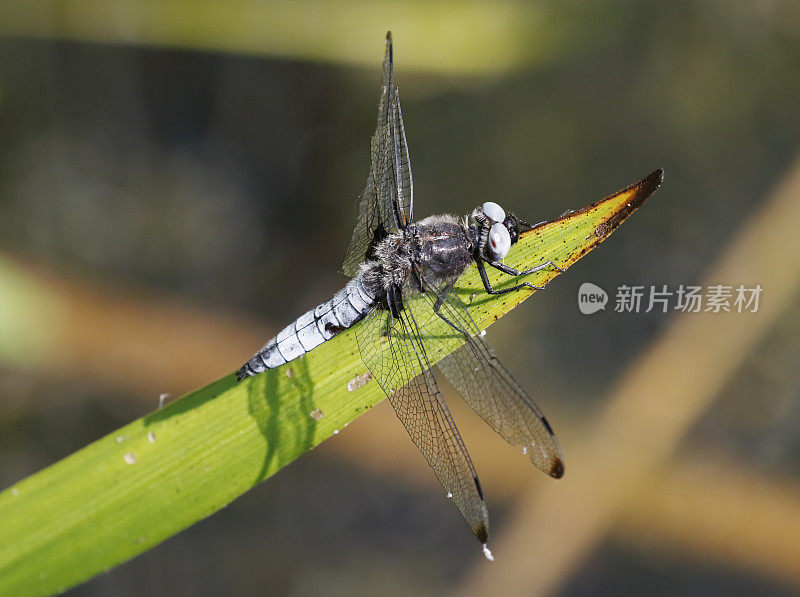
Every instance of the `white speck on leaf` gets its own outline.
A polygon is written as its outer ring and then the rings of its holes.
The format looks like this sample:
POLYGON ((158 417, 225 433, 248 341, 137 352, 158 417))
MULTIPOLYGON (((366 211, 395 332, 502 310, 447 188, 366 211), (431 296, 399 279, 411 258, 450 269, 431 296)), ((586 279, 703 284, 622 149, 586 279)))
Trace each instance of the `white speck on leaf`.
POLYGON ((339 433, 339 430, 337 429, 333 431, 333 434, 336 435, 339 433))
POLYGON ((132 465, 136 463, 136 458, 134 454, 132 453, 128 453, 124 455, 124 460, 127 464, 132 465))
POLYGON ((151 431, 147 433, 147 438, 150 443, 154 443, 156 439, 156 438, 155 434, 151 431))
POLYGON ((286 371, 286 376, 289 378, 293 378, 294 376, 294 372, 292 368, 288 368, 286 371))
POLYGON ((120 435, 121 436, 116 436, 115 440, 118 444, 123 442, 126 438, 125 437, 120 435))
POLYGON ((15 496, 16 496, 20 493, 19 492, 17 487, 13 487, 12 489, 11 487, 11 494, 15 496))
POLYGON ((321 419, 324 415, 324 412, 320 409, 316 409, 312 411, 311 410, 310 416, 312 419, 317 420, 321 419))
POLYGON ((372 375, 370 371, 368 371, 361 375, 356 375, 353 379, 349 381, 347 387, 349 392, 355 391, 359 389, 368 383, 372 379, 372 375))

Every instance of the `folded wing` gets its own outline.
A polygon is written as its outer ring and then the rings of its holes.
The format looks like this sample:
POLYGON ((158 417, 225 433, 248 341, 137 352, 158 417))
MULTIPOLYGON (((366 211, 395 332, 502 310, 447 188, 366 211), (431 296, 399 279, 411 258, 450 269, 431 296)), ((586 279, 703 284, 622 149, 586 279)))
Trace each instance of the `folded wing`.
POLYGON ((411 221, 413 214, 413 184, 408 151, 397 89, 394 84, 392 39, 390 31, 387 36, 381 91, 376 129, 371 141, 371 163, 366 185, 359 202, 359 211, 355 228, 343 264, 343 272, 350 277, 357 275, 359 264, 369 257, 369 251, 376 243, 390 233, 404 228, 411 221))
POLYGON ((484 544, 488 538, 488 515, 475 469, 458 430, 443 399, 428 360, 428 351, 422 339, 412 310, 406 307, 396 319, 386 310, 374 310, 356 330, 357 341, 363 361, 386 394, 398 417, 448 493, 460 510, 476 536, 484 544))
POLYGON ((466 343, 439 361, 437 366, 475 412, 511 445, 521 447, 535 465, 544 472, 557 479, 564 475, 564 464, 561 448, 549 423, 539 408, 498 359, 469 314, 465 306, 453 292, 429 291, 426 295, 433 308, 438 301, 440 313, 457 328, 465 332, 466 343))

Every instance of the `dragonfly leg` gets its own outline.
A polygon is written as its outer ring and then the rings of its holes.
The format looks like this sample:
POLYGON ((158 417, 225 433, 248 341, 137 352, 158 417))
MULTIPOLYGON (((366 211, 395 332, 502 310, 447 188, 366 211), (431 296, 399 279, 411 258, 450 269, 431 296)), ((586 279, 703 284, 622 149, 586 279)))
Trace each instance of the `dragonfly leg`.
MULTIPOLYGON (((486 272, 482 259, 477 259, 476 263, 482 282, 487 293, 495 295, 508 293, 522 288, 527 287, 537 290, 542 290, 543 288, 527 282, 524 282, 511 287, 498 290, 493 288, 486 272)), ((487 262, 496 268, 495 262, 487 262)), ((497 268, 504 272, 501 268, 497 268)))
POLYGON ((389 287, 387 295, 387 301, 390 313, 395 319, 399 318, 400 312, 403 311, 404 307, 402 300, 402 291, 398 286, 394 285, 389 287))
POLYGON ((516 276, 526 275, 540 271, 549 267, 552 267, 560 273, 567 271, 559 267, 550 260, 547 261, 530 269, 522 270, 517 270, 505 265, 505 264, 495 261, 487 261, 491 266, 505 273, 516 276))
POLYGON ((434 312, 444 321, 457 332, 463 336, 476 358, 479 358, 472 343, 471 336, 469 332, 459 327, 445 316, 441 311, 441 307, 443 304, 444 300, 453 288, 453 284, 449 284, 441 294, 437 294, 437 297, 433 307, 434 312))
POLYGON ((444 302, 444 298, 452 291, 453 285, 451 284, 445 288, 441 294, 438 294, 433 306, 434 312, 444 321, 457 332, 467 338, 470 336, 468 332, 459 327, 448 319, 441 311, 441 307, 444 302))

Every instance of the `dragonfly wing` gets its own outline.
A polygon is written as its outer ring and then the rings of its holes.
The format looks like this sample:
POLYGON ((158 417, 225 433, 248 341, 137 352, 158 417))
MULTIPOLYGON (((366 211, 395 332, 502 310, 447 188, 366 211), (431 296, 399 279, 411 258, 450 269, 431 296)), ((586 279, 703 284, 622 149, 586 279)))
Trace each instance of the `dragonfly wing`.
POLYGON ((421 336, 412 311, 406 307, 396 319, 386 310, 373 310, 356 330, 357 341, 363 361, 386 394, 398 417, 448 493, 460 510, 476 536, 482 543, 486 543, 488 536, 488 515, 476 471, 462 439, 439 389, 427 357, 428 350, 421 336), (398 387, 407 378, 412 381, 398 387))
POLYGON ((360 263, 370 257, 369 253, 376 243, 390 233, 405 228, 413 216, 413 184, 409 157, 398 93, 393 79, 393 55, 391 33, 387 33, 386 52, 383 65, 383 74, 376 129, 371 141, 371 163, 366 185, 360 199, 357 221, 343 264, 344 273, 352 277, 357 274, 360 263))
POLYGON ((432 307, 439 303, 440 313, 458 328, 466 333, 466 343, 439 361, 437 366, 475 412, 511 445, 521 447, 535 465, 550 476, 560 478, 564 472, 563 454, 552 428, 540 409, 494 354, 463 303, 453 292, 439 291, 428 291, 426 296, 432 307))

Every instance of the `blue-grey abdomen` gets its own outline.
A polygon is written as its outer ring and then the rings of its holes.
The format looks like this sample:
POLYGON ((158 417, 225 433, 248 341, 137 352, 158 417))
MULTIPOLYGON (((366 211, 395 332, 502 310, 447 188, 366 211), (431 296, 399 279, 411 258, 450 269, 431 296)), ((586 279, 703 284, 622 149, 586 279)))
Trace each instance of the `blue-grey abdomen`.
POLYGON ((360 275, 353 279, 331 299, 304 314, 280 331, 276 337, 272 339, 237 372, 237 377, 241 379, 280 366, 305 354, 342 331, 351 327, 365 316, 376 302, 374 294, 364 284, 363 277, 360 275))

